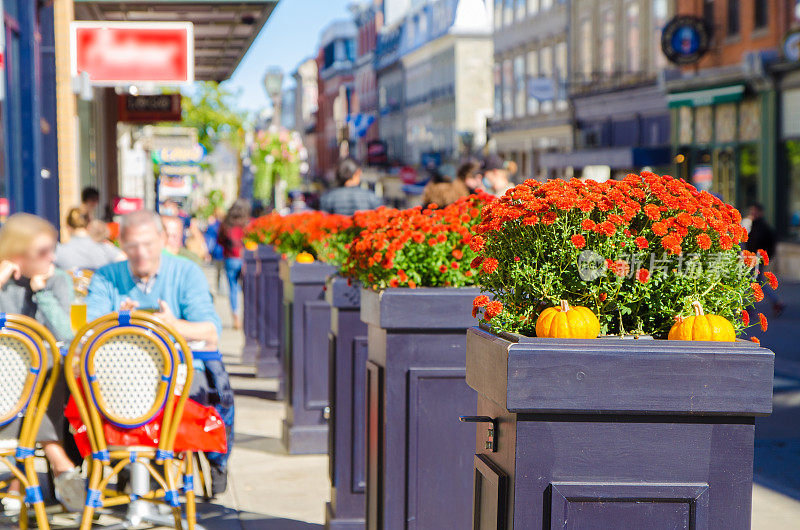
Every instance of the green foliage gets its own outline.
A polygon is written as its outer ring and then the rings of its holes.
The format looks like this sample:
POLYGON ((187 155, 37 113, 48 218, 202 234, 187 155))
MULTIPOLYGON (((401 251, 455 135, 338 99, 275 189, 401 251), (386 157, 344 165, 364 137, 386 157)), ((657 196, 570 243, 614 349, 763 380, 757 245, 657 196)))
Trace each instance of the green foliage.
POLYGON ((256 167, 253 194, 255 199, 266 201, 270 200, 274 186, 281 180, 285 182, 287 191, 300 186, 300 165, 307 154, 298 132, 281 131, 261 131, 257 134, 251 155, 251 160, 256 167))
POLYGON ((206 221, 218 210, 223 208, 225 199, 224 194, 221 190, 212 190, 207 193, 205 203, 195 210, 194 216, 204 221, 206 221))
POLYGON ((247 113, 237 110, 236 96, 233 92, 221 87, 217 82, 207 81, 195 84, 195 93, 191 96, 184 96, 182 103, 182 124, 197 129, 199 142, 210 154, 218 142, 224 142, 230 145, 238 154, 244 146, 244 131, 247 120, 247 113))

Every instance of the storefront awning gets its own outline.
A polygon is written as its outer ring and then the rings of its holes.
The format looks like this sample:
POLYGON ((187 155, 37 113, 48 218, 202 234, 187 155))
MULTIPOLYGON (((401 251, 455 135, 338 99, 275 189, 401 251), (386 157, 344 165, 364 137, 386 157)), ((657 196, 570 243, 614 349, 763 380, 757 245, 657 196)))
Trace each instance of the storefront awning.
POLYGON ((670 163, 672 150, 668 147, 618 147, 620 148, 588 149, 564 153, 542 153, 539 163, 546 168, 563 168, 567 167, 580 168, 588 166, 608 166, 614 169, 636 169, 648 166, 662 166, 670 163))
POLYGON ((671 107, 689 106, 696 107, 723 103, 740 101, 743 97, 745 89, 744 85, 735 85, 701 90, 673 93, 667 95, 668 106, 671 107))
POLYGON ((192 22, 194 26, 195 50, 195 80, 222 81, 230 77, 276 6, 278 0, 114 0, 75 0, 75 20, 120 21, 141 22, 145 21, 192 22))

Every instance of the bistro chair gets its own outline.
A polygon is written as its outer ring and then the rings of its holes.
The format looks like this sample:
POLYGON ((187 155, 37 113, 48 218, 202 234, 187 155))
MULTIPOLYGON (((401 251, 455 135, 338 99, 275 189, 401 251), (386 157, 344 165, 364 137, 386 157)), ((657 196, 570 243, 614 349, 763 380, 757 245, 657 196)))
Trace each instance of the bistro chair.
POLYGON ((0 498, 16 498, 23 503, 20 513, 20 528, 28 529, 28 505, 33 507, 38 527, 42 529, 49 529, 43 497, 34 464, 36 436, 59 376, 60 364, 59 349, 51 332, 33 319, 22 315, 0 313, 0 428, 8 425, 18 418, 22 418, 21 429, 15 444, 11 444, 0 449, 0 458, 12 475, 10 480, 0 482, 0 498), (15 477, 25 489, 24 495, 7 493, 7 487, 15 477), (48 370, 52 363, 52 370, 48 379, 48 370))
POLYGON ((86 428, 91 448, 87 498, 80 529, 90 529, 95 509, 145 501, 167 505, 172 508, 175 527, 182 528, 179 490, 184 490, 186 501, 186 520, 190 530, 195 528, 194 461, 191 451, 176 456, 172 450, 192 379, 192 354, 185 340, 174 330, 147 312, 142 311, 124 312, 107 314, 89 323, 80 330, 70 346, 65 362, 68 384, 86 428), (162 412, 158 447, 108 446, 103 423, 111 424, 120 431, 135 429, 153 421, 162 412), (108 488, 109 481, 129 465, 134 463, 144 466, 158 486, 129 494, 108 488))

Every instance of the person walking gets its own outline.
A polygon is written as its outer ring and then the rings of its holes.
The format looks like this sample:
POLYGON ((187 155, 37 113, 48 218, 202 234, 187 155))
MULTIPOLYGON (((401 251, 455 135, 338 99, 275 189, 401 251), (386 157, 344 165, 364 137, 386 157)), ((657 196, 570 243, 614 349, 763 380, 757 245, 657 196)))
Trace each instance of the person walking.
MULTIPOLYGON (((73 282, 65 272, 56 268, 54 263, 57 231, 49 222, 36 216, 24 213, 18 213, 9 217, 0 230, 0 312, 20 314, 33 318, 49 329, 58 341, 69 343, 73 336, 70 320, 70 308, 73 298, 73 282)), ((51 399, 37 435, 37 442, 41 444, 55 477, 54 484, 56 498, 71 512, 82 511, 85 499, 85 485, 78 467, 71 460, 64 448, 64 410, 68 393, 65 380, 60 376, 55 386, 51 399)), ((18 418, 0 429, 0 439, 16 438, 22 421, 18 418)), ((19 512, 21 504, 17 499, 3 498, 2 503, 6 514, 19 512)), ((8 490, 19 493, 20 487, 19 481, 11 481, 8 490)))
POLYGON ((87 270, 93 271, 113 261, 117 258, 116 254, 112 254, 111 250, 94 240, 89 233, 88 229, 90 222, 89 215, 81 208, 72 208, 67 215, 66 224, 70 232, 70 240, 57 246, 55 256, 55 265, 66 271, 87 270))
POLYGON ((503 196, 505 192, 513 187, 510 181, 509 172, 503 159, 496 155, 490 155, 485 158, 482 166, 482 170, 484 177, 484 181, 489 192, 498 197, 503 196))
MULTIPOLYGON (((745 219, 746 223, 742 222, 745 227, 749 226, 748 235, 748 239, 743 245, 745 249, 751 252, 756 252, 761 249, 766 253, 769 260, 775 258, 776 248, 776 239, 774 230, 764 218, 764 207, 759 203, 755 203, 750 206, 748 215, 745 219)), ((764 290, 764 294, 769 300, 772 306, 773 312, 776 317, 781 315, 785 307, 774 290, 769 288, 764 290)), ((758 266, 757 281, 764 283, 764 273, 767 269, 766 265, 761 264, 758 266)))
POLYGON ((437 170, 433 170, 430 182, 425 186, 422 196, 422 205, 427 206, 430 204, 435 204, 440 207, 446 206, 455 202, 460 198, 470 194, 469 190, 463 180, 459 178, 451 179, 437 170))
POLYGON ((223 251, 224 267, 229 287, 229 298, 232 314, 233 327, 237 330, 241 329, 238 304, 242 266, 244 229, 250 221, 250 203, 244 199, 237 199, 230 208, 221 223, 218 238, 218 242, 223 251))
POLYGON ((382 200, 372 192, 360 186, 362 171, 357 162, 351 158, 346 158, 340 162, 336 172, 336 180, 338 187, 325 193, 320 201, 321 210, 331 213, 349 216, 358 211, 375 209, 382 204, 382 200))

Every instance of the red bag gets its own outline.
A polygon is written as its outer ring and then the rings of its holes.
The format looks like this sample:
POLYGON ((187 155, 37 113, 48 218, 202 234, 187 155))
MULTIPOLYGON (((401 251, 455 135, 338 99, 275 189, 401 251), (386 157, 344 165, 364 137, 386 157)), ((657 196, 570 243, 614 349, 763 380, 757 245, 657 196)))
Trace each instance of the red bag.
MULTIPOLYGON (((190 399, 185 404, 183 416, 179 425, 174 447, 174 452, 193 451, 227 453, 227 440, 225 426, 219 414, 213 407, 201 405, 190 399)), ((103 426, 107 445, 158 447, 163 411, 146 425, 131 429, 122 429, 104 421, 103 426)), ((65 411, 65 416, 71 425, 77 447, 84 458, 92 452, 87 432, 74 401, 70 396, 65 411)))

